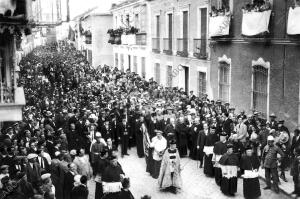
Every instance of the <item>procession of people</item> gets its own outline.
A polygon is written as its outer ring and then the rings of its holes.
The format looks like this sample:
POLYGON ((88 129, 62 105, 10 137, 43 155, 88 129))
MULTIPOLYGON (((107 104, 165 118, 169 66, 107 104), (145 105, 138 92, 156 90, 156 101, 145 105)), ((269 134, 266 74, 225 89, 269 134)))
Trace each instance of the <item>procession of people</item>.
MULTIPOLYGON (((82 53, 66 41, 39 47, 22 59, 20 66, 20 77, 18 84, 24 87, 26 105, 23 110, 23 121, 12 123, 6 123, 2 129, 0 139, 0 196, 10 198, 30 199, 35 198, 78 199, 88 198, 89 192, 87 184, 89 180, 95 180, 95 199, 134 199, 133 195, 130 191, 130 179, 117 159, 127 157, 131 148, 136 147, 137 156, 146 160, 146 170, 152 178, 157 179, 158 189, 169 191, 175 194, 181 191, 183 180, 181 176, 182 169, 181 158, 189 158, 199 162, 199 172, 203 172, 207 178, 214 178, 222 193, 233 197, 237 191, 239 177, 243 179, 243 192, 245 198, 258 198, 261 194, 259 179, 259 168, 265 169, 266 189, 271 189, 273 183, 275 193, 279 192, 278 183, 286 183, 287 167, 292 166, 292 174, 295 187, 294 193, 300 196, 299 167, 300 148, 299 129, 295 130, 293 136, 286 127, 283 120, 278 121, 276 115, 272 114, 265 120, 259 112, 254 111, 246 115, 244 110, 237 114, 229 103, 211 99, 206 95, 197 98, 191 90, 188 94, 181 88, 174 87, 170 88, 161 86, 151 78, 149 81, 130 70, 122 71, 106 65, 98 68, 92 68, 82 53)), ((147 194, 144 198, 150 198, 147 194)))

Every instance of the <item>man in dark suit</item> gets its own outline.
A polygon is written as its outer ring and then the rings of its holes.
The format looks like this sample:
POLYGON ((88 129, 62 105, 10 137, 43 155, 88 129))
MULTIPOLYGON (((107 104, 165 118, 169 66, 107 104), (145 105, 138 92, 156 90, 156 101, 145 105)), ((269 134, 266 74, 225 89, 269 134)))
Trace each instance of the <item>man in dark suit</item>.
POLYGON ((229 117, 229 113, 226 112, 224 115, 225 115, 225 119, 223 125, 223 131, 228 135, 226 136, 230 137, 232 128, 232 122, 233 122, 229 117))
POLYGON ((29 182, 36 188, 38 184, 38 183, 41 179, 41 169, 39 165, 36 161, 37 155, 35 154, 30 154, 27 156, 28 162, 26 165, 25 169, 28 181, 29 182))
POLYGON ((64 199, 71 199, 71 192, 74 186, 74 178, 76 174, 77 176, 76 165, 74 163, 70 163, 68 166, 69 171, 66 174, 65 172, 64 183, 63 189, 64 191, 64 199))
POLYGON ((50 171, 50 166, 46 158, 44 156, 43 158, 42 152, 39 148, 37 151, 38 157, 37 156, 37 161, 40 166, 41 170, 41 172, 44 172, 49 173, 50 171))
POLYGON ((300 136, 300 131, 299 129, 295 129, 294 131, 294 135, 292 139, 291 147, 291 151, 290 149, 292 157, 296 156, 295 155, 295 149, 299 148, 300 146, 300 138, 299 140, 300 136))
POLYGON ((86 176, 82 175, 84 176, 81 176, 80 181, 81 184, 80 185, 73 188, 71 192, 71 198, 74 199, 88 199, 88 196, 89 192, 87 186, 87 180, 88 180, 86 176))
POLYGON ((209 132, 209 128, 207 123, 204 123, 203 126, 203 130, 200 131, 197 137, 197 156, 199 157, 200 163, 200 168, 204 167, 203 166, 204 151, 203 151, 206 140, 206 138, 209 132))
POLYGON ((129 141, 129 129, 126 119, 126 117, 124 117, 122 121, 122 124, 120 125, 119 132, 121 143, 121 148, 122 158, 125 155, 130 155, 127 152, 129 141))

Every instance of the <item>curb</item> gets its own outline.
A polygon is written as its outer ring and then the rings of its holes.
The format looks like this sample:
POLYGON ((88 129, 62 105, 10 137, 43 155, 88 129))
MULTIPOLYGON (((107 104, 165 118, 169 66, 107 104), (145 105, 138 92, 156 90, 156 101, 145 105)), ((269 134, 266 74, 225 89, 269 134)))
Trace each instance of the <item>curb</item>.
MULTIPOLYGON (((279 186, 279 188, 280 192, 281 192, 288 197, 293 198, 294 198, 291 194, 286 191, 279 186)), ((265 178, 261 176, 259 176, 259 179, 264 180, 262 181, 266 182, 265 178)))

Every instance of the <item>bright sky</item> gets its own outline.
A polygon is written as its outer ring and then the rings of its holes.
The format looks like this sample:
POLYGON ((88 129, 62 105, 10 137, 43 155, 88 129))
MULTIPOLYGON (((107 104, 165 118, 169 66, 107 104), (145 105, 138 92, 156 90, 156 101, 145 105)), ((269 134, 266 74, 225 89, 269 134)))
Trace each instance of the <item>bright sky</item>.
POLYGON ((89 9, 98 6, 102 8, 100 9, 107 10, 105 9, 109 10, 111 7, 112 3, 118 3, 123 1, 125 0, 70 0, 70 15, 71 19, 81 14, 89 9))

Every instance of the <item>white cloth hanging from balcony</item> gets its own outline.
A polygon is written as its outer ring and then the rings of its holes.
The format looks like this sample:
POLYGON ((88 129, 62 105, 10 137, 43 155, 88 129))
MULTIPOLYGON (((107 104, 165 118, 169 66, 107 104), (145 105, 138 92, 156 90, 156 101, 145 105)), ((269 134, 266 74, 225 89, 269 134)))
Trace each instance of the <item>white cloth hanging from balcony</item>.
POLYGON ((218 16, 210 17, 209 28, 209 36, 211 37, 224 36, 229 35, 230 21, 231 18, 230 15, 226 15, 224 16, 218 16))
POLYGON ((267 10, 267 11, 259 12, 253 12, 255 11, 249 12, 245 12, 243 13, 242 30, 242 34, 246 36, 253 36, 261 34, 269 31, 268 26, 269 28, 269 23, 272 10, 267 10))
POLYGON ((300 7, 295 7, 293 10, 292 6, 289 10, 288 20, 287 27, 287 34, 292 35, 300 34, 300 24, 298 20, 300 19, 300 7))

